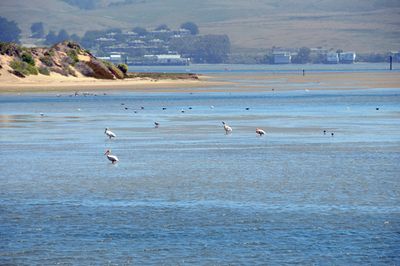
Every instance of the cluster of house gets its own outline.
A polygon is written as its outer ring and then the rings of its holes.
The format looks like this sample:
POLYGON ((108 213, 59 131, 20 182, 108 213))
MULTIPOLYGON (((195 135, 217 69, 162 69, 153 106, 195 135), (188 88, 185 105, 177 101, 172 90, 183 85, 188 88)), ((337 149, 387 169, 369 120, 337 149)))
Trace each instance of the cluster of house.
POLYGON ((180 29, 175 31, 162 29, 163 30, 155 30, 147 32, 145 35, 140 35, 134 32, 124 32, 120 33, 116 32, 110 32, 95 40, 95 49, 99 54, 106 55, 99 58, 110 61, 114 63, 126 63, 132 65, 185 65, 189 64, 190 60, 189 58, 184 58, 180 55, 170 49, 170 42, 175 39, 181 38, 190 35, 190 31, 185 29, 180 29))
MULTIPOLYGON (((355 62, 356 57, 356 53, 354 52, 339 52, 341 53, 333 52, 329 52, 319 49, 311 49, 311 52, 322 56, 323 58, 322 62, 320 63, 333 64, 337 64, 341 63, 346 64, 351 64, 355 62)), ((273 51, 272 56, 273 54, 273 63, 276 64, 288 64, 292 63, 292 57, 297 55, 297 53, 295 53, 287 51, 273 51)))

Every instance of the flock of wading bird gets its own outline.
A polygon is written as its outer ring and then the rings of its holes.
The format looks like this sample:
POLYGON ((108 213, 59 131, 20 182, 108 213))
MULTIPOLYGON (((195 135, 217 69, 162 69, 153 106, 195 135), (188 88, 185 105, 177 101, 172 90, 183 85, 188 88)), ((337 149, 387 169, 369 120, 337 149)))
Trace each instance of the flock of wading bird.
MULTIPOLYGON (((108 160, 110 160, 112 164, 116 164, 119 160, 117 156, 111 154, 111 149, 107 149, 104 154, 105 155, 106 155, 108 160)), ((116 136, 117 135, 108 128, 105 128, 104 134, 110 139, 115 138, 116 136)), ((222 120, 223 129, 225 130, 225 134, 227 135, 231 133, 232 133, 232 128, 228 124, 223 121, 222 120)), ((256 128, 255 132, 260 137, 266 134, 266 133, 267 132, 260 128, 256 128)), ((154 126, 155 128, 159 128, 160 124, 161 123, 155 122, 154 121, 154 126)), ((323 132, 324 136, 328 133, 325 129, 323 132)), ((332 137, 334 136, 334 132, 329 133, 332 137)), ((124 107, 125 111, 126 110, 130 109, 128 107, 124 107)), ((185 112, 184 108, 183 110, 182 108, 181 113, 185 113, 185 112)), ((141 110, 144 110, 144 106, 140 107, 141 110)), ((249 110, 251 108, 247 107, 245 110, 249 110)), ((214 106, 210 106, 211 109, 214 109, 214 106)), ((166 107, 163 107, 162 110, 166 110, 166 107)), ((187 109, 192 110, 192 106, 187 109)), ((120 104, 123 106, 126 104, 122 103, 120 104)), ((377 111, 380 108, 376 108, 377 111)), ((137 113, 136 109, 134 112, 137 113)))
MULTIPOLYGON (((113 164, 117 163, 119 160, 117 156, 111 154, 111 149, 107 149, 104 154, 107 158, 113 164)), ((111 140, 112 139, 116 137, 116 134, 109 129, 110 128, 105 128, 104 134, 111 140)), ((225 130, 225 134, 227 135, 231 133, 232 133, 232 129, 228 124, 223 121, 222 120, 223 129, 225 130)), ((256 128, 255 132, 260 137, 266 134, 266 133, 263 129, 259 128, 256 128)), ((154 122, 154 127, 157 128, 161 125, 157 122, 154 122)))

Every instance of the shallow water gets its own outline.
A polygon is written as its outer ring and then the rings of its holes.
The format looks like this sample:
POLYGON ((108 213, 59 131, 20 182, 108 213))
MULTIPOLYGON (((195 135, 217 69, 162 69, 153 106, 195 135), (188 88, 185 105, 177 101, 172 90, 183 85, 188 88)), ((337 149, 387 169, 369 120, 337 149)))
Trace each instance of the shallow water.
POLYGON ((74 97, 49 95, 0 96, 1 147, 0 152, 0 264, 7 264, 213 264, 400 264, 400 180, 400 93, 396 90, 368 90, 360 91, 233 93, 114 93, 107 95, 74 97), (108 147, 121 161, 113 166, 103 154, 108 147), (117 139, 108 140, 103 133, 106 126, 117 134, 117 139), (225 135, 221 121, 227 122, 233 129, 232 135, 225 135), (255 133, 255 127, 265 128, 267 135, 259 138, 255 133), (153 121, 160 122, 160 128, 154 128, 153 121))

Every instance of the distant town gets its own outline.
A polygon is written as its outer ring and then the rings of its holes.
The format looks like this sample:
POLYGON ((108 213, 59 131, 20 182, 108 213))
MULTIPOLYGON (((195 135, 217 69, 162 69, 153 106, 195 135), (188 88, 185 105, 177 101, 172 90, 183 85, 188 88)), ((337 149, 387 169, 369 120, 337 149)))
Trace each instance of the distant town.
MULTIPOLYGON (((103 60, 118 64, 123 63, 129 65, 188 65, 192 63, 200 64, 204 63, 211 64, 227 63, 234 64, 347 64, 358 62, 387 62, 391 60, 396 63, 400 61, 400 51, 389 51, 385 53, 377 53, 359 54, 355 51, 349 51, 344 48, 340 49, 318 47, 314 48, 303 47, 299 48, 287 48, 281 47, 265 48, 261 53, 259 48, 257 52, 238 52, 232 50, 229 36, 212 34, 204 35, 200 34, 198 26, 192 22, 182 23, 178 29, 170 29, 165 23, 153 29, 147 29, 140 27, 135 27, 129 30, 116 28, 104 30, 89 30, 82 37, 75 34, 70 35, 66 30, 62 29, 57 32, 50 30, 46 35, 45 26, 42 22, 36 22, 31 25, 31 37, 22 44, 29 46, 51 46, 66 40, 70 40, 80 43, 85 49, 90 50, 92 54, 103 60)), ((16 23, 0 17, 0 41, 21 43, 19 35, 21 31, 16 23), (1 31, 2 27, 8 31, 1 31)))

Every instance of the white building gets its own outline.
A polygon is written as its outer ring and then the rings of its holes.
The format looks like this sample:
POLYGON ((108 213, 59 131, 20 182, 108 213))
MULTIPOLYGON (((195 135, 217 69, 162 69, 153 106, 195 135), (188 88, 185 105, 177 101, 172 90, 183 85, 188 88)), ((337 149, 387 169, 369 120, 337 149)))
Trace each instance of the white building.
POLYGON ((274 60, 274 64, 290 64, 291 62, 291 53, 289 52, 274 52, 273 55, 274 60))
POLYGON ((111 54, 110 57, 110 61, 113 63, 122 63, 122 58, 121 54, 111 54))
POLYGON ((339 62, 339 57, 338 53, 334 52, 329 52, 331 53, 327 53, 326 58, 326 62, 329 64, 338 64, 339 62))
POLYGON ((339 59, 340 63, 350 64, 354 63, 354 62, 356 58, 356 53, 354 52, 344 52, 339 54, 339 59))
POLYGON ((182 58, 181 55, 177 54, 162 54, 160 55, 147 55, 143 56, 149 61, 149 63, 160 65, 187 65, 190 63, 190 59, 188 58, 182 58))

